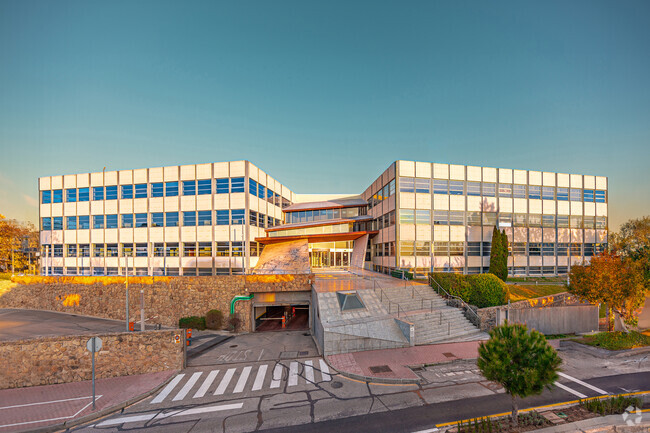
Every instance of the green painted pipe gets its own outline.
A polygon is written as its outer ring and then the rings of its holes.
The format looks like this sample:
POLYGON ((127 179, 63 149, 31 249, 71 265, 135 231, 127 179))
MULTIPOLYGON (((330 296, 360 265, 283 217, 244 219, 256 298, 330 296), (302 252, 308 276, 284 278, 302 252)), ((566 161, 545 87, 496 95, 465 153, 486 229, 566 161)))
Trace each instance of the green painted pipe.
POLYGON ((237 301, 244 300, 249 300, 253 299, 254 295, 255 294, 251 294, 247 296, 244 296, 240 295, 232 297, 230 309, 230 313, 232 316, 235 312, 235 304, 237 301))

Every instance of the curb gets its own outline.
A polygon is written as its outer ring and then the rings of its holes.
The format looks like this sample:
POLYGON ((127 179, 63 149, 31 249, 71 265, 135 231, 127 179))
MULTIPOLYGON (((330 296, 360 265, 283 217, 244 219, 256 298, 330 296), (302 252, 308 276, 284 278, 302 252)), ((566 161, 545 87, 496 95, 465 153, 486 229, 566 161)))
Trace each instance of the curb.
POLYGON ((16 433, 49 433, 58 431, 67 430, 72 427, 92 421, 106 416, 123 409, 140 401, 150 396, 158 391, 168 384, 177 374, 172 374, 169 378, 151 390, 130 399, 126 401, 90 414, 54 425, 46 426, 34 429, 22 430, 16 433))
POLYGON ((190 354, 188 349, 187 358, 192 358, 198 356, 203 353, 209 349, 218 345, 226 342, 234 337, 232 334, 231 336, 227 336, 223 339, 215 342, 217 339, 215 336, 212 341, 205 343, 199 346, 193 351, 190 354))
POLYGON ((418 378, 411 379, 403 378, 387 378, 366 376, 347 372, 343 371, 332 365, 327 357, 323 356, 323 358, 328 365, 332 369, 343 376, 354 380, 358 380, 366 382, 374 383, 393 384, 418 384, 422 383, 422 379, 418 378))
POLYGON ((608 357, 621 357, 639 354, 650 353, 650 346, 615 351, 579 343, 571 340, 560 340, 560 348, 565 349, 570 348, 593 356, 608 357))

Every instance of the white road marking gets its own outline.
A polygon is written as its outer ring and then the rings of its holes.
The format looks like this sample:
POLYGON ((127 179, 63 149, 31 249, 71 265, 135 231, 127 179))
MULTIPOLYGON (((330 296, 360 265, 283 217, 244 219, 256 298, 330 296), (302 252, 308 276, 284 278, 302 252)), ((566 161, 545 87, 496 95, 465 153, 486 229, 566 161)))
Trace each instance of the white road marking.
POLYGON ((267 369, 268 366, 265 364, 260 366, 255 379, 254 383, 252 387, 252 391, 256 391, 262 389, 263 384, 267 369))
POLYGON ((201 386, 193 397, 194 398, 200 398, 204 396, 213 382, 219 372, 219 370, 212 370, 208 375, 201 386))
POLYGON ((223 378, 215 392, 214 395, 223 395, 236 370, 236 368, 232 368, 227 370, 223 378))
POLYGON ((411 433, 431 433, 439 431, 439 429, 437 428, 432 428, 430 429, 417 431, 411 433))
POLYGON ((563 377, 595 391, 603 395, 608 395, 609 393, 601 389, 587 383, 578 379, 561 372, 558 372, 559 375, 563 377))
POLYGON ((160 403, 169 395, 182 379, 186 374, 179 374, 154 398, 151 402, 151 404, 160 403))
MULTIPOLYGON (((84 399, 90 399, 91 401, 85 405, 73 415, 65 417, 61 417, 31 421, 4 425, 0 425, 0 428, 16 426, 30 424, 46 422, 60 420, 70 419, 74 418, 87 408, 92 404, 92 396, 87 397, 83 397, 51 401, 35 403, 27 404, 23 405, 9 406, 0 408, 1 409, 29 406, 36 405, 69 401, 84 399)), ((103 395, 97 395, 94 401, 97 401, 103 395)))
MULTIPOLYGON (((236 403, 234 404, 230 404, 214 406, 210 406, 190 409, 185 410, 169 415, 162 414, 161 417, 164 418, 171 416, 173 417, 190 415, 235 409, 239 409, 243 407, 243 403, 236 403)), ((154 413, 150 414, 124 417, 106 420, 95 425, 98 427, 117 425, 132 422, 148 421, 159 415, 158 413, 154 413)))
POLYGON ((239 393, 243 391, 251 371, 252 367, 251 366, 248 366, 244 367, 237 383, 233 392, 234 393, 239 393))
POLYGON ((311 360, 305 361, 305 376, 306 380, 310 383, 314 383, 314 381, 313 362, 311 360))
POLYGON ((329 381, 331 380, 331 376, 329 374, 329 369, 326 363, 323 359, 319 359, 320 368, 323 381, 329 381))
POLYGON ((195 372, 172 400, 172 401, 176 401, 181 400, 186 396, 202 374, 202 372, 195 372))
POLYGON ((580 398, 587 398, 587 396, 566 386, 558 382, 555 382, 555 386, 556 386, 562 389, 579 397, 580 398))
POLYGON ((290 363, 290 368, 288 380, 288 386, 296 386, 298 382, 298 362, 295 362, 295 361, 290 363))
POLYGON ((273 374, 273 378, 270 385, 270 388, 278 388, 280 387, 280 383, 282 376, 282 366, 281 364, 277 364, 274 369, 273 374))
POLYGON ((17 405, 10 406, 0 407, 0 410, 15 408, 21 407, 25 407, 39 405, 55 403, 63 402, 68 401, 72 401, 86 399, 91 399, 92 401, 92 396, 87 396, 89 397, 81 397, 65 399, 48 401, 32 403, 17 405))

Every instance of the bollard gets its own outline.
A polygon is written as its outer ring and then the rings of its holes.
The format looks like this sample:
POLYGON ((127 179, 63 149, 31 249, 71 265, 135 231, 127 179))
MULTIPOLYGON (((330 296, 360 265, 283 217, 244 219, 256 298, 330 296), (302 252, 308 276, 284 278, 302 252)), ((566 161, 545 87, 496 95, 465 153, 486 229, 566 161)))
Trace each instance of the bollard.
POLYGON ((191 345, 192 335, 192 329, 190 328, 188 328, 186 332, 186 336, 187 346, 189 346, 191 345))
POLYGON ((285 316, 282 316, 281 323, 282 328, 285 328, 286 324, 286 321, 285 316))
POLYGON ((129 331, 133 332, 134 330, 134 322, 129 322, 129 331))

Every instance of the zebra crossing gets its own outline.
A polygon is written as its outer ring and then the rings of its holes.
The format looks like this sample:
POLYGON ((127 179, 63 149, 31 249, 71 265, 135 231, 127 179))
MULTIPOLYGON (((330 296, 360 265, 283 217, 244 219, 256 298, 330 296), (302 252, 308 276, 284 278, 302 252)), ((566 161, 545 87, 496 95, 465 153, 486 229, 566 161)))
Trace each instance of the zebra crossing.
POLYGON ((211 395, 215 396, 234 395, 240 394, 249 389, 254 392, 266 389, 272 390, 280 388, 284 380, 288 387, 295 387, 302 383, 307 385, 317 383, 316 379, 320 376, 321 382, 331 382, 331 375, 328 365, 322 358, 318 358, 316 367, 313 360, 281 362, 269 365, 264 363, 255 366, 251 365, 215 369, 208 371, 197 371, 193 373, 181 373, 176 376, 151 400, 150 404, 157 404, 167 401, 176 402, 188 399, 196 399, 211 395))

